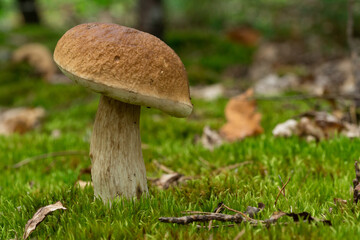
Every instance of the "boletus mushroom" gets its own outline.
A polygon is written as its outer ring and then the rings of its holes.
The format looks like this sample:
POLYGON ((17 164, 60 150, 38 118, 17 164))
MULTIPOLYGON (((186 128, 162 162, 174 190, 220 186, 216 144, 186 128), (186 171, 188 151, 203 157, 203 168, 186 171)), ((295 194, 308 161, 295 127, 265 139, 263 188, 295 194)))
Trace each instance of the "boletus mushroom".
POLYGON ((92 163, 92 168, 91 172, 95 196, 101 197, 104 202, 110 201, 118 196, 128 198, 139 197, 148 192, 145 166, 142 156, 139 125, 140 113, 140 106, 156 108, 176 117, 187 117, 192 111, 192 106, 189 94, 189 88, 186 71, 180 59, 172 49, 159 39, 152 35, 130 28, 114 24, 102 23, 88 23, 76 26, 65 33, 58 42, 54 52, 54 60, 63 73, 77 83, 101 94, 90 144, 90 156, 92 163))

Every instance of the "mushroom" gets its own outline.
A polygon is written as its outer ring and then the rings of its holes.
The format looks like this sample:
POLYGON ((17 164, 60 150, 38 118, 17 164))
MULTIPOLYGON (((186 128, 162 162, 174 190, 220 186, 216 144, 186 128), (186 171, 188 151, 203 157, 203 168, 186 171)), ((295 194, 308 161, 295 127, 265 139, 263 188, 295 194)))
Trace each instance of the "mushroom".
POLYGON ((89 23, 76 26, 65 33, 58 42, 54 52, 54 60, 62 72, 77 83, 102 94, 97 112, 90 144, 90 156, 92 163, 91 171, 95 197, 100 197, 105 202, 112 201, 115 197, 137 198, 148 193, 145 165, 142 156, 139 125, 140 113, 140 106, 156 108, 176 117, 187 117, 193 111, 189 93, 189 86, 185 69, 180 59, 172 49, 159 39, 149 34, 127 27, 106 23, 89 23))

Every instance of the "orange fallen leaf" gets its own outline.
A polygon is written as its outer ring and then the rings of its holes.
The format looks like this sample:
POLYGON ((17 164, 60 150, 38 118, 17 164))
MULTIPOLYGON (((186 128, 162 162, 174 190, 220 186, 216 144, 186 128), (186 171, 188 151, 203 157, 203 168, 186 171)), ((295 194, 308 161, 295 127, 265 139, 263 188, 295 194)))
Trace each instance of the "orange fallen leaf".
POLYGON ((263 129, 260 124, 261 118, 261 114, 256 111, 256 102, 254 99, 250 99, 253 95, 253 89, 249 89, 244 93, 230 99, 225 109, 225 115, 228 122, 220 129, 220 133, 222 137, 231 142, 242 139, 246 137, 257 135, 263 133, 263 129))

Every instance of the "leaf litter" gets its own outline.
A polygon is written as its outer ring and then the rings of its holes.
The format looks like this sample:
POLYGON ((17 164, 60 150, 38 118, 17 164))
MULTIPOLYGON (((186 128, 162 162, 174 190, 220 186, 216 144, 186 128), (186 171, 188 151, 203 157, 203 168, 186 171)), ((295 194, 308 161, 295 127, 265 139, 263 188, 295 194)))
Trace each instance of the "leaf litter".
MULTIPOLYGON (((165 190, 172 186, 178 186, 181 184, 187 182, 185 181, 196 179, 201 177, 199 176, 186 176, 180 173, 174 171, 165 166, 166 165, 161 164, 155 160, 155 161, 152 162, 161 170, 166 173, 159 176, 161 177, 155 178, 147 178, 149 182, 153 185, 158 187, 160 189, 165 190)), ((242 162, 215 169, 209 173, 211 174, 209 175, 217 175, 230 170, 236 169, 245 165, 251 164, 254 162, 250 161, 245 161, 243 162, 242 162)))
POLYGON ((256 101, 253 97, 254 89, 248 89, 245 93, 241 94, 230 99, 227 104, 225 108, 225 115, 227 122, 223 125, 219 131, 214 130, 207 126, 204 127, 202 136, 196 141, 199 142, 207 149, 212 151, 217 147, 221 146, 225 142, 232 142, 241 140, 247 137, 254 136, 263 133, 263 129, 261 126, 261 114, 256 111, 256 101))
POLYGON ((4 135, 7 136, 16 133, 23 134, 35 128, 40 125, 41 120, 44 118, 46 113, 44 109, 40 107, 34 108, 19 107, 21 108, 16 108, 5 110, 0 112, 0 135, 4 135))
MULTIPOLYGON (((301 221, 311 223, 313 222, 320 223, 331 226, 332 224, 330 220, 314 218, 311 213, 305 211, 297 213, 291 212, 287 212, 280 210, 272 214, 269 219, 259 220, 253 218, 261 211, 265 209, 265 206, 262 202, 258 203, 258 207, 248 206, 244 212, 233 209, 221 202, 220 202, 213 212, 189 211, 181 212, 184 214, 194 214, 180 217, 160 217, 159 221, 166 223, 173 223, 186 225, 195 222, 209 222, 208 226, 197 225, 198 228, 206 228, 210 229, 219 227, 219 225, 212 226, 214 220, 225 222, 233 222, 237 224, 242 223, 248 223, 255 226, 261 225, 266 226, 277 223, 277 221, 285 216, 290 217, 295 222, 299 222, 301 221), (222 214, 225 209, 236 213, 234 215, 226 214, 222 214)), ((178 185, 187 180, 197 178, 195 177, 186 177, 183 175, 172 170, 164 165, 161 164, 155 160, 154 163, 158 168, 165 172, 161 177, 148 180, 161 189, 166 189, 172 186, 178 185)), ((360 178, 360 169, 357 162, 355 164, 356 178, 354 181, 354 201, 360 197, 359 190, 360 186, 359 182, 360 178)), ((291 178, 290 176, 288 179, 279 190, 274 205, 275 207, 281 193, 285 198, 285 188, 288 184, 291 178)), ((232 170, 234 165, 232 165, 217 169, 212 173, 217 174, 223 171, 218 169, 232 170)), ((334 198, 334 203, 347 204, 347 201, 339 198, 334 198)), ((253 162, 247 162, 240 164, 234 164, 235 168, 253 162)), ((229 227, 235 226, 234 224, 225 225, 229 227)), ((84 182, 84 185, 88 185, 90 182, 84 182)), ((281 224, 289 224, 287 221, 281 224)), ((85 169, 84 172, 89 173, 85 169)))
POLYGON ((29 236, 36 228, 45 218, 46 216, 55 211, 58 210, 62 209, 63 210, 67 210, 60 201, 59 201, 54 204, 48 205, 37 210, 36 212, 30 220, 26 223, 24 232, 23 237, 23 239, 27 239, 29 236))
POLYGON ((263 133, 263 129, 260 124, 261 118, 261 114, 256 111, 256 100, 252 99, 253 95, 253 89, 248 89, 246 92, 238 96, 231 98, 227 104, 225 110, 225 114, 227 122, 220 130, 220 135, 225 139, 230 142, 240 140, 250 136, 254 136, 263 133))
POLYGON ((272 132, 275 137, 284 137, 299 136, 304 138, 308 141, 318 141, 335 137, 333 136, 342 135, 351 138, 360 137, 360 128, 356 125, 348 122, 342 121, 337 117, 333 115, 326 112, 322 112, 310 111, 311 112, 306 112, 298 116, 300 119, 298 120, 290 119, 286 121, 275 126, 272 132))
MULTIPOLYGON (((253 218, 256 214, 266 207, 264 205, 262 209, 254 207, 248 206, 246 212, 241 212, 237 210, 231 208, 222 203, 223 207, 235 213, 234 215, 215 212, 216 213, 210 213, 204 212, 204 214, 199 213, 195 215, 190 215, 179 217, 160 217, 159 220, 160 222, 169 223, 173 223, 185 225, 195 222, 208 222, 216 220, 223 222, 233 222, 238 224, 243 223, 248 223, 255 226, 262 225, 267 226, 271 224, 275 224, 279 219, 285 216, 291 217, 294 222, 298 222, 302 221, 310 223, 315 222, 320 222, 330 226, 332 225, 330 220, 324 220, 313 217, 310 213, 306 212, 295 213, 291 212, 289 213, 281 211, 275 212, 268 219, 262 220, 258 220, 253 218)), ((234 226, 233 224, 228 226, 234 226)), ((199 226, 200 228, 203 226, 199 226)))
MULTIPOLYGON (((265 209, 265 204, 261 203, 262 202, 258 203, 258 207, 248 206, 245 212, 243 212, 233 209, 226 205, 222 202, 220 202, 215 209, 213 213, 197 211, 193 211, 181 212, 187 214, 194 214, 180 217, 160 217, 158 220, 165 223, 173 223, 185 225, 195 222, 211 222, 206 228, 210 229, 219 227, 220 225, 212 226, 212 221, 216 220, 223 222, 234 222, 235 224, 246 223, 256 226, 262 225, 267 226, 274 224, 281 218, 285 216, 291 217, 295 223, 301 221, 310 223, 315 222, 320 222, 325 224, 331 226, 332 224, 330 220, 318 219, 314 217, 308 212, 302 212, 298 213, 279 211, 273 213, 268 219, 262 220, 254 219, 255 216, 261 211, 265 209), (235 213, 234 215, 222 213, 224 209, 228 210, 235 213)), ((279 196, 284 190, 291 178, 289 177, 288 181, 285 183, 279 191, 274 204, 275 206, 279 196)), ((203 228, 205 226, 197 225, 198 228, 203 228)), ((231 227, 236 226, 233 224, 232 224, 226 226, 231 227)))

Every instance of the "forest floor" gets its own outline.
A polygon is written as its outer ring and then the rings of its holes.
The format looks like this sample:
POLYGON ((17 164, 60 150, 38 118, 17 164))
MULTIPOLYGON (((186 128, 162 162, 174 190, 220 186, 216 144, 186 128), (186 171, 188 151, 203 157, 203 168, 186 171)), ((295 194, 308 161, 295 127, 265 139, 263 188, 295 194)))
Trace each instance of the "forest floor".
MULTIPOLYGON (((271 132, 277 124, 306 111, 313 110, 315 105, 324 110, 330 108, 328 102, 311 100, 306 101, 296 100, 289 101, 257 100, 258 110, 262 115, 263 134, 233 143, 226 143, 212 151, 195 142, 196 136, 200 136, 205 125, 218 130, 225 122, 224 109, 228 99, 221 97, 215 100, 205 100, 193 98, 194 112, 188 119, 173 118, 155 109, 142 108, 140 125, 144 159, 148 178, 158 178, 165 172, 158 167, 159 163, 183 175, 196 177, 179 185, 163 190, 149 183, 149 196, 136 200, 116 200, 111 207, 94 198, 92 187, 81 188, 75 184, 79 177, 83 180, 90 180, 90 174, 81 174, 91 163, 87 153, 99 96, 75 84, 48 84, 30 73, 28 66, 21 65, 16 67, 8 65, 1 69, 0 80, 0 106, 9 108, 22 106, 33 107, 43 107, 46 111, 46 116, 39 128, 22 135, 0 136, 0 239, 21 238, 27 222, 39 208, 60 201, 68 209, 56 211, 45 219, 32 234, 30 238, 45 239, 231 239, 237 237, 259 239, 353 239, 360 235, 360 212, 358 207, 352 203, 351 181, 355 178, 354 161, 360 158, 360 140, 339 137, 318 142, 308 142, 297 137, 285 138, 275 138, 271 132), (220 202, 236 210, 245 211, 249 205, 257 208, 259 201, 265 205, 264 209, 256 215, 254 219, 269 219, 273 213, 280 211, 298 213, 306 211, 316 218, 330 220, 331 226, 318 222, 295 222, 289 217, 280 218, 277 224, 254 226, 246 222, 229 227, 229 223, 213 222, 219 228, 198 228, 196 223, 181 225, 159 222, 159 217, 183 217, 183 211, 194 211, 213 212, 220 202), (58 154, 61 156, 35 159, 20 167, 14 168, 15 164, 25 159, 47 154, 76 151, 76 155, 58 154), (280 186, 290 177, 285 196, 281 195, 274 207, 280 186), (216 170, 242 162, 248 163, 234 169, 216 170), (346 199, 348 204, 335 203, 334 198, 346 199)), ((204 84, 216 82, 217 73, 226 65, 240 59, 244 65, 251 61, 252 49, 237 47, 217 39, 211 39, 214 53, 222 49, 222 54, 204 56, 194 50, 200 46, 190 46, 180 54, 187 66, 197 63, 206 69, 204 84), (231 58, 225 58, 226 54, 236 54, 231 58)), ((174 34, 169 44, 176 50, 183 44, 191 42, 174 34)), ((53 34, 49 38, 35 39, 46 43, 53 48, 59 34, 53 34)), ((191 85, 202 81, 189 73, 191 85)), ((224 214, 234 214, 225 209, 224 214)), ((200 37, 202 41, 206 41, 206 37, 200 37)), ((205 226, 209 223, 199 223, 205 226)))

